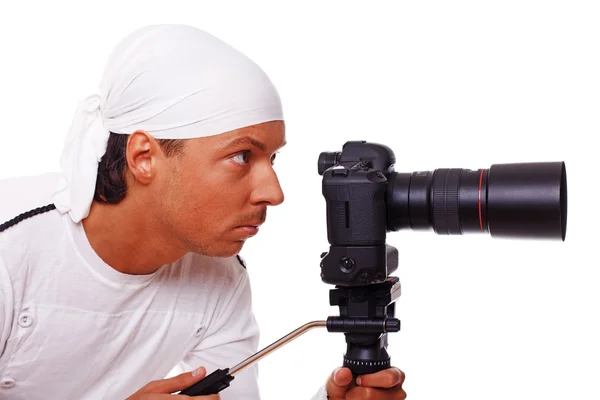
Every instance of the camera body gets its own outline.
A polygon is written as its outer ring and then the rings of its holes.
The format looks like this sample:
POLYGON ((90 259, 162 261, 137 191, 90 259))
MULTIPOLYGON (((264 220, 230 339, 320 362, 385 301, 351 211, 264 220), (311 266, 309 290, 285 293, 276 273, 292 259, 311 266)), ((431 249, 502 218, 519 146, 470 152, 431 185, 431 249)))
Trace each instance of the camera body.
POLYGON ((322 153, 319 162, 319 173, 323 175, 322 193, 326 200, 327 216, 327 233, 330 249, 321 262, 321 278, 326 283, 345 286, 358 286, 384 282, 389 274, 396 270, 398 262, 398 250, 386 244, 387 220, 387 204, 386 197, 389 175, 393 170, 395 159, 393 151, 386 146, 371 144, 361 141, 352 141, 345 144, 341 153, 322 153))

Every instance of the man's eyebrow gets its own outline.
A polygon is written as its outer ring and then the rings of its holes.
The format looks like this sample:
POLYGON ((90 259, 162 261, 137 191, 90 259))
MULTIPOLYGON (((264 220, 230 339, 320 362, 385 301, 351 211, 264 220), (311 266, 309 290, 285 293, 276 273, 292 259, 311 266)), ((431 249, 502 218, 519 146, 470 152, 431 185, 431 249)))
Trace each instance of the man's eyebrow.
POLYGON ((258 148, 263 151, 267 150, 266 149, 266 146, 261 142, 248 136, 244 137, 237 138, 233 140, 224 146, 223 147, 222 149, 225 150, 243 145, 253 145, 253 146, 258 148))
MULTIPOLYGON (((266 145, 259 141, 253 138, 246 136, 238 138, 233 140, 224 146, 221 150, 225 150, 243 145, 251 145, 258 148, 262 151, 266 151, 266 145)), ((281 147, 283 147, 288 141, 284 141, 281 147)))

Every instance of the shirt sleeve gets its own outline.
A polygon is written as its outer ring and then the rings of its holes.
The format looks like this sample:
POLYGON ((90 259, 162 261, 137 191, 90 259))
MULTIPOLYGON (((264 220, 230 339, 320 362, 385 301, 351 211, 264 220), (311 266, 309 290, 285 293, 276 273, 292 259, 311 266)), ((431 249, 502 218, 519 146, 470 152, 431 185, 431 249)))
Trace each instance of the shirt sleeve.
POLYGON ((313 396, 311 400, 328 400, 328 395, 326 391, 326 385, 324 385, 320 387, 317 393, 313 396))
MULTIPOLYGON (((211 323, 202 339, 192 351, 188 353, 178 366, 178 370, 187 372, 202 366, 206 367, 207 375, 217 369, 232 368, 258 351, 259 328, 252 309, 252 294, 248 275, 245 270, 240 276, 233 292, 229 297, 228 302, 215 323, 211 323)), ((258 384, 258 367, 255 363, 236 374, 230 385, 219 393, 222 400, 260 400, 260 394, 258 384)))
POLYGON ((6 347, 7 340, 10 334, 12 317, 13 303, 12 285, 4 262, 0 255, 0 357, 1 357, 6 347))

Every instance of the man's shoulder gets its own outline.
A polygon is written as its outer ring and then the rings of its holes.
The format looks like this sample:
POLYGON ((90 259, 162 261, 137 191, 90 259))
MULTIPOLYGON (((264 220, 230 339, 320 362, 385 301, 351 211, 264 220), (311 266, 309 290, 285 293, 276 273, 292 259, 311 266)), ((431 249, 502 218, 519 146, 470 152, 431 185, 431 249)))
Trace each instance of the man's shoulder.
POLYGON ((161 273, 160 282, 165 283, 168 290, 175 288, 179 297, 193 299, 189 301, 195 304, 201 297, 206 307, 210 307, 221 301, 230 297, 240 286, 247 287, 249 278, 247 271, 241 264, 237 256, 221 258, 208 256, 196 253, 188 253, 178 261, 163 268, 161 273))
POLYGON ((182 272, 190 278, 200 280, 204 282, 211 281, 226 281, 228 282, 237 281, 247 274, 246 264, 242 256, 238 255, 227 257, 217 257, 209 256, 197 253, 188 253, 178 262, 180 265, 175 267, 182 268, 182 272))
POLYGON ((236 258, 240 265, 245 269, 247 269, 246 267, 246 263, 244 259, 238 254, 237 256, 236 254, 236 258))
POLYGON ((215 269, 219 271, 231 271, 237 274, 242 273, 246 273, 246 262, 240 254, 228 257, 219 257, 209 256, 192 252, 185 255, 184 260, 194 268, 203 269, 215 269))
POLYGON ((0 224, 1 224, 21 214, 34 209, 45 206, 51 203, 53 194, 60 177, 60 173, 48 173, 40 175, 16 177, 0 179, 0 224))

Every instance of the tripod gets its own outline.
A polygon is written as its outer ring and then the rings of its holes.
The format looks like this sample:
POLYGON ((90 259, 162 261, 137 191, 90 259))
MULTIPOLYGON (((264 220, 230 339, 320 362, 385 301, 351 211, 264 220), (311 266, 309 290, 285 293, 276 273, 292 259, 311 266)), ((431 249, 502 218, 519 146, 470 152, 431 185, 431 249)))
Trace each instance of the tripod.
POLYGON ((349 368, 355 378, 359 375, 373 373, 390 367, 390 356, 387 351, 388 340, 388 333, 400 331, 400 321, 394 317, 395 311, 395 302, 401 294, 399 277, 390 276, 384 282, 370 285, 349 287, 338 286, 330 291, 330 305, 339 307, 341 316, 329 316, 326 321, 312 321, 291 332, 253 355, 232 368, 218 369, 203 379, 179 393, 190 396, 197 396, 215 394, 228 387, 236 374, 277 349, 295 339, 309 330, 315 328, 325 328, 330 332, 344 333, 346 337, 347 349, 343 359, 343 366, 349 368))

